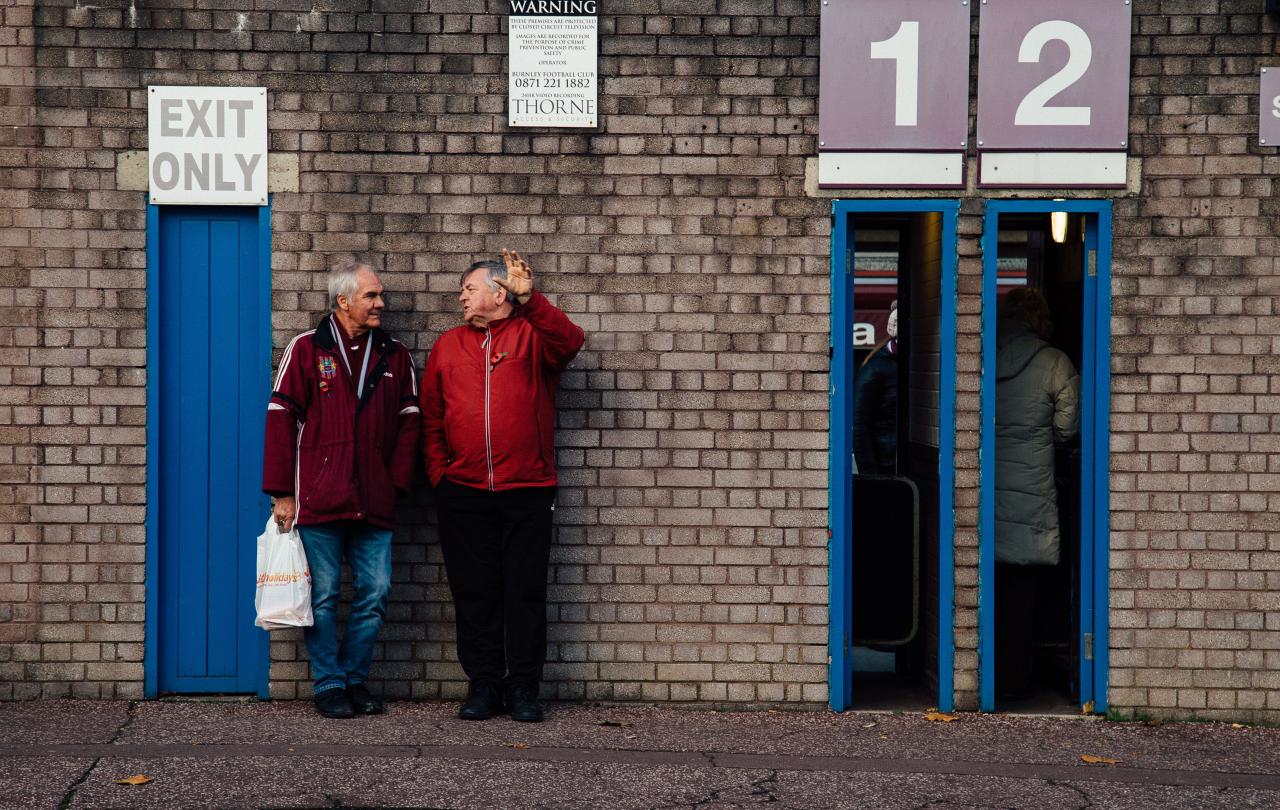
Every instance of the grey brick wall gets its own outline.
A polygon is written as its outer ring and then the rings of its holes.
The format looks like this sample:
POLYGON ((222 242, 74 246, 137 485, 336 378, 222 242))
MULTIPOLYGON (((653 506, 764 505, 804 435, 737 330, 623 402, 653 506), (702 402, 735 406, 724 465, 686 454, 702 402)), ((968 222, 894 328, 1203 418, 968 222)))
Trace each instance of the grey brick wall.
MULTIPOLYGON (((472 257, 512 245, 531 256, 541 284, 591 337, 563 384, 560 441, 563 483, 552 591, 551 691, 565 698, 822 704, 826 698, 827 200, 804 195, 804 161, 815 153, 818 0, 707 4, 641 0, 601 17, 602 131, 589 134, 506 130, 504 48, 498 0, 439 2, 273 0, 236 12, 208 0, 145 4, 13 0, 0 10, 0 485, 0 696, 139 696, 142 678, 145 463, 144 195, 115 191, 116 154, 145 147, 145 84, 262 84, 271 90, 271 150, 299 156, 300 191, 274 197, 273 320, 277 347, 324 310, 320 270, 354 250, 381 256, 400 309, 388 321, 421 361, 436 335, 456 323, 455 272, 472 257)), ((1141 194, 1115 201, 1113 354, 1111 705, 1126 711, 1280 720, 1280 481, 1275 462, 1275 206, 1270 196, 1278 158, 1255 144, 1257 67, 1277 60, 1274 24, 1246 0, 1134 0, 1132 154, 1142 158, 1141 194)), ((980 376, 982 200, 966 198, 960 215, 956 467, 956 697, 961 708, 976 706, 978 390, 980 376)), ((374 674, 391 696, 453 696, 461 691, 446 587, 425 492, 403 510, 391 614, 374 674)), ((272 694, 306 695, 307 669, 296 635, 275 634, 272 694)))

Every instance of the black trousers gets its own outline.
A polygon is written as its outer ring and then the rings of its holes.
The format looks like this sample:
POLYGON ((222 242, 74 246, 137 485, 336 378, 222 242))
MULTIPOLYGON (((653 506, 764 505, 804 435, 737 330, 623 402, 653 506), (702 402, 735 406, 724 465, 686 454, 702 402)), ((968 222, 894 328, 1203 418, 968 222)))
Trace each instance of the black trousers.
POLYGON ((540 684, 546 649, 546 607, 547 577, 556 487, 543 487, 493 492, 463 486, 444 479, 435 491, 444 561, 455 606, 458 658, 470 682, 496 685, 540 684))
POLYGON ((997 563, 995 567, 995 686, 998 697, 1016 698, 1026 696, 1032 688, 1033 651, 1033 639, 1038 577, 1041 566, 1031 566, 997 563))

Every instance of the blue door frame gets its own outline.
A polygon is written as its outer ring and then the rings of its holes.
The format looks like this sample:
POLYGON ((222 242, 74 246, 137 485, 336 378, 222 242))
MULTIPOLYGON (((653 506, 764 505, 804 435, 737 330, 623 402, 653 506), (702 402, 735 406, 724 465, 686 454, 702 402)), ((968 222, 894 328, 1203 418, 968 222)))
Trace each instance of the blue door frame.
POLYGON ((994 588, 995 562, 994 534, 995 376, 984 371, 995 368, 996 354, 995 316, 997 305, 996 265, 999 216, 1003 213, 1043 213, 1057 211, 1086 214, 1083 284, 1083 354, 1086 366, 1081 375, 1081 430, 1082 440, 1080 602, 1078 650, 1081 710, 1087 713, 1106 713, 1109 660, 1109 426, 1110 404, 1110 293, 1112 206, 1109 200, 1004 200, 987 202, 983 239, 983 349, 981 386, 979 602, 979 709, 987 712, 995 710, 994 588))
MULTIPOLYGON (((242 627, 213 626, 202 643, 223 659, 233 659, 239 664, 234 678, 207 678, 208 688, 201 688, 199 680, 175 676, 179 686, 163 684, 164 656, 173 656, 182 639, 162 643, 161 625, 173 605, 162 603, 162 592, 169 591, 169 599, 180 599, 160 578, 174 579, 176 560, 162 558, 171 544, 162 545, 159 538, 162 515, 179 507, 173 502, 163 502, 161 476, 175 476, 172 448, 163 447, 162 387, 179 385, 171 378, 166 380, 161 367, 173 358, 162 353, 181 351, 173 331, 180 316, 165 307, 189 291, 181 290, 172 240, 162 239, 162 228, 168 230, 181 215, 203 215, 210 221, 237 228, 239 263, 251 263, 253 271, 249 289, 239 288, 240 300, 212 301, 209 307, 214 315, 221 309, 238 313, 243 330, 237 335, 239 350, 219 354, 211 339, 207 363, 232 363, 239 378, 246 381, 237 398, 220 399, 216 391, 181 390, 184 401, 205 399, 203 406, 234 418, 238 410, 241 430, 237 447, 210 449, 213 458, 241 451, 256 453, 257 464, 251 463, 220 483, 231 486, 236 493, 211 493, 207 501, 235 498, 238 508, 233 515, 219 514, 220 522, 236 528, 231 533, 236 543, 251 544, 267 514, 265 496, 249 494, 260 490, 260 462, 266 398, 270 384, 271 209, 269 203, 254 210, 147 206, 147 397, 146 521, 144 695, 154 699, 163 688, 167 691, 255 692, 261 699, 268 697, 269 636, 249 624, 242 627), (233 643, 235 652, 218 649, 223 643, 233 643), (257 307, 257 314, 242 312, 245 306, 257 307), (161 465, 167 452, 171 463, 161 465), (261 386, 252 384, 260 376, 261 386)), ((252 556, 236 570, 216 573, 234 575, 237 589, 235 609, 244 612, 243 598, 248 600, 248 614, 252 614, 253 570, 252 556)), ((210 253, 229 250, 227 245, 210 236, 210 253)), ((210 547, 210 565, 223 565, 215 547, 210 547)), ((213 324, 205 324, 207 337, 217 335, 216 317, 213 324)), ((220 484, 210 481, 211 490, 220 484)))
POLYGON ((953 540, 955 407, 957 220, 960 202, 955 200, 836 200, 832 209, 830 414, 829 435, 829 704, 834 711, 845 711, 853 699, 849 639, 852 597, 850 576, 853 518, 851 506, 852 449, 850 396, 854 374, 852 336, 854 319, 853 244, 848 227, 849 214, 938 213, 942 216, 939 430, 939 548, 938 688, 937 705, 944 712, 953 708, 954 652, 954 561, 953 540))

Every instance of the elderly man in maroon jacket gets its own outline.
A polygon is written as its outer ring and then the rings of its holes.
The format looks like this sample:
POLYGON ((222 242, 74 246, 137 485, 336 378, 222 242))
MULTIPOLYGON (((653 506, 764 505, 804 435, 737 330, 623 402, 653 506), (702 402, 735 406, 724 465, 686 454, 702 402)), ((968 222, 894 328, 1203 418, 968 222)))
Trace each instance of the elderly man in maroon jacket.
POLYGON ((314 329, 294 337, 284 352, 268 406, 263 490, 274 497, 275 522, 286 532, 296 521, 311 571, 314 624, 304 632, 312 669, 316 710, 325 717, 340 718, 381 713, 383 706, 365 686, 391 583, 391 542, 396 495, 410 490, 416 459, 420 422, 414 366, 408 350, 380 329, 384 289, 371 264, 357 260, 335 268, 327 278, 331 311, 314 329), (336 619, 343 557, 352 569, 354 594, 343 637, 339 643, 336 619))
POLYGON ((516 253, 503 250, 503 262, 480 260, 463 273, 460 299, 466 323, 440 336, 429 355, 421 396, 427 473, 436 495, 444 560, 455 604, 459 660, 470 681, 470 692, 459 714, 462 719, 483 720, 506 709, 514 720, 536 722, 544 717, 537 699, 546 647, 546 581, 557 480, 554 458, 555 396, 560 375, 584 343, 584 333, 534 288, 531 268, 516 253))

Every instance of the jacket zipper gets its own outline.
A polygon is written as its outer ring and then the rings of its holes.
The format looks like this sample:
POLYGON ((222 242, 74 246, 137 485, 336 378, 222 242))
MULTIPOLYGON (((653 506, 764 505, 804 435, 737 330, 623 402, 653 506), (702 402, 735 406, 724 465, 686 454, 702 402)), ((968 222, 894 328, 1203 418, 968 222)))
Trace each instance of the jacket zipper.
MULTIPOLYGON (((359 417, 361 406, 362 393, 360 382, 353 378, 351 381, 355 386, 356 399, 352 427, 352 478, 355 488, 357 511, 356 515, 357 519, 364 519, 368 513, 363 498, 359 472, 359 434, 359 417)), ((372 349, 373 334, 368 335, 369 344, 366 350, 366 363, 368 354, 372 349)), ((337 348, 341 354, 344 350, 341 345, 337 348)))
POLYGON ((482 359, 485 371, 484 413, 486 448, 486 455, 488 474, 488 491, 494 491, 494 476, 490 422, 490 398, 491 384, 490 377, 493 365, 489 362, 489 353, 492 335, 491 331, 486 327, 484 340, 481 345, 484 350, 482 359))

